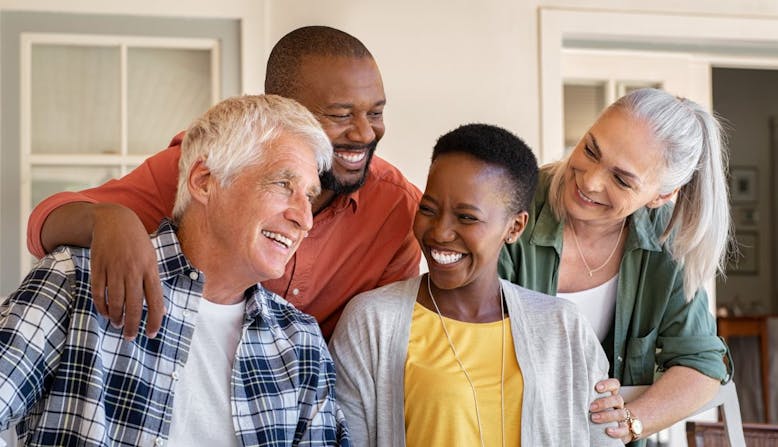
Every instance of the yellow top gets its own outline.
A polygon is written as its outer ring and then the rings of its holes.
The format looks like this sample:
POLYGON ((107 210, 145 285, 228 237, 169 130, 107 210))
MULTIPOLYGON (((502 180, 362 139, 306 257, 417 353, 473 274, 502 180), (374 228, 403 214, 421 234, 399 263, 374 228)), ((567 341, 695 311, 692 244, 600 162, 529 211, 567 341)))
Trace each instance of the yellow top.
MULTIPOLYGON (((413 311, 410 336, 404 376, 406 445, 410 447, 461 446, 480 446, 479 432, 472 390, 452 351, 437 314, 416 303, 413 311)), ((475 386, 485 446, 501 446, 501 380, 502 322, 482 323, 462 322, 444 317, 445 324, 458 355, 475 386)), ((505 318, 505 371, 504 386, 505 446, 519 446, 523 380, 515 354, 509 319, 505 318)))

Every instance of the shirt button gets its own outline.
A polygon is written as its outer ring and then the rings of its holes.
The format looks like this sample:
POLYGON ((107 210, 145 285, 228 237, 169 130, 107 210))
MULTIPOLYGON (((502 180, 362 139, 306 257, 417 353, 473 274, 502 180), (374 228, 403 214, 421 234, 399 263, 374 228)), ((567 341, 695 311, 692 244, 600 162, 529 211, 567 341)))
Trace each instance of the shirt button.
POLYGON ((199 274, 195 271, 191 271, 189 274, 190 279, 195 280, 196 280, 199 278, 199 274))
MULTIPOLYGON (((173 371, 171 374, 172 379, 175 381, 177 381, 179 378, 178 372, 177 371, 173 371)), ((160 439, 159 437, 158 439, 160 439)))
POLYGON ((190 314, 191 313, 187 310, 185 310, 182 312, 182 316, 185 318, 188 318, 190 314))
POLYGON ((293 289, 292 294, 296 296, 299 295, 300 292, 298 288, 294 288, 296 289, 293 289))
POLYGON ((620 363, 623 359, 622 358, 622 357, 623 356, 618 356, 617 359, 620 363))
POLYGON ((160 447, 164 445, 164 439, 160 437, 157 437, 155 440, 155 445, 160 447))

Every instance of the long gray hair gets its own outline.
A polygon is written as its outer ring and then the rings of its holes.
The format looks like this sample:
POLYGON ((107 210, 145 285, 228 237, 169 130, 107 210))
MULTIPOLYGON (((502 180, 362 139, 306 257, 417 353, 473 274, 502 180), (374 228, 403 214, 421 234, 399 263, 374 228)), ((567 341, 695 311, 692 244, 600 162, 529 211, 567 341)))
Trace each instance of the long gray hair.
MULTIPOLYGON (((634 91, 613 103, 608 109, 620 108, 635 118, 647 124, 653 135, 664 149, 664 169, 660 178, 660 194, 668 194, 679 188, 671 218, 662 235, 663 243, 672 235, 668 248, 674 260, 684 267, 684 293, 687 301, 693 298, 697 290, 718 273, 724 274, 728 246, 731 234, 731 223, 727 179, 728 153, 724 145, 721 127, 717 119, 697 103, 687 99, 677 97, 660 90, 647 88, 634 91)), ((561 192, 569 157, 546 168, 553 175, 549 196, 553 209, 559 218, 565 218, 561 200, 561 192)))

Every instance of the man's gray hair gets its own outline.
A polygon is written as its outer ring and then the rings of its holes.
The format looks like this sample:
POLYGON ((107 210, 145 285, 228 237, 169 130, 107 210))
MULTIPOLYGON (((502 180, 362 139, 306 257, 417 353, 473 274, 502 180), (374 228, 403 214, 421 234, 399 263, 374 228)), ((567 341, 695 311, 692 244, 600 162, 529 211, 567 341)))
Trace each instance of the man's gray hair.
POLYGON ((221 185, 226 187, 244 169, 261 162, 262 156, 282 134, 299 136, 314 150, 317 166, 320 173, 330 168, 332 159, 332 145, 316 119, 307 109, 294 100, 274 95, 245 95, 228 98, 213 106, 190 125, 182 142, 179 169, 178 187, 173 214, 174 220, 179 220, 191 199, 187 184, 189 172, 197 160, 202 160, 221 185))

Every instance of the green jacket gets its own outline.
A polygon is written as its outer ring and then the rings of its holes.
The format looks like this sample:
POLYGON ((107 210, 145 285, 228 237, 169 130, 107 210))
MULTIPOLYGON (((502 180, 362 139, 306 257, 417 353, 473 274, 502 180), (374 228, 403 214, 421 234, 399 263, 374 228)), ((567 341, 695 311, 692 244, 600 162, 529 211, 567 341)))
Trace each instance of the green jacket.
MULTIPOLYGON (((683 292, 683 272, 659 240, 672 209, 670 204, 656 210, 640 209, 631 216, 628 223, 629 231, 620 268, 614 323, 602 345, 611 364, 610 376, 619 379, 623 385, 648 385, 653 383, 655 374, 677 365, 693 368, 710 377, 725 381, 730 379, 723 360, 728 348, 716 334, 715 320, 708 310, 707 293, 700 288, 693 301, 686 303, 683 292)), ((527 288, 556 296, 563 237, 563 223, 556 219, 547 200, 549 177, 542 174, 538 190, 530 207, 527 227, 519 240, 503 249, 499 262, 500 276, 527 288)))

